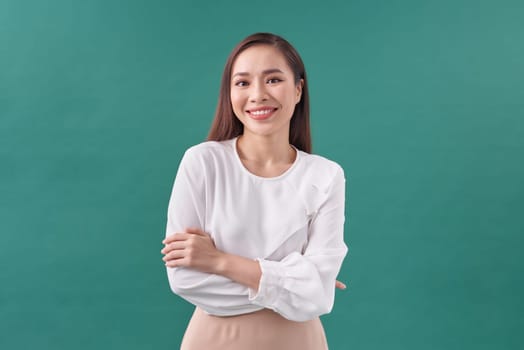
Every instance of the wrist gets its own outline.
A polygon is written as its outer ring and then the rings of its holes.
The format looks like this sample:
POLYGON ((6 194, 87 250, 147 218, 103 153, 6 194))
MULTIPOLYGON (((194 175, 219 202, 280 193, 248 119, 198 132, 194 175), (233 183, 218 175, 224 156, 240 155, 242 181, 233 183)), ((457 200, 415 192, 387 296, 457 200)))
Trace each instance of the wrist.
POLYGON ((220 275, 224 275, 228 269, 229 264, 230 260, 229 258, 229 254, 220 251, 213 267, 213 273, 216 274, 220 275))

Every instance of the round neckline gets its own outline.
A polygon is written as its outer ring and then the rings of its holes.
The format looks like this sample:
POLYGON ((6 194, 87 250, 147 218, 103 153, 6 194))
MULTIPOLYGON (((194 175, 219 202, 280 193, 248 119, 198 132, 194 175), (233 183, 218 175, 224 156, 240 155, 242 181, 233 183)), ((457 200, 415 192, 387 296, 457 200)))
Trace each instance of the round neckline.
POLYGON ((295 158, 292 164, 281 174, 277 176, 269 177, 265 177, 257 175, 248 170, 245 166, 240 158, 238 151, 237 145, 238 137, 240 136, 236 136, 236 137, 232 139, 232 144, 233 152, 238 163, 243 172, 256 179, 264 181, 272 181, 281 179, 285 177, 290 173, 291 173, 296 166, 299 161, 300 156, 300 152, 294 145, 290 144, 295 151, 295 158))

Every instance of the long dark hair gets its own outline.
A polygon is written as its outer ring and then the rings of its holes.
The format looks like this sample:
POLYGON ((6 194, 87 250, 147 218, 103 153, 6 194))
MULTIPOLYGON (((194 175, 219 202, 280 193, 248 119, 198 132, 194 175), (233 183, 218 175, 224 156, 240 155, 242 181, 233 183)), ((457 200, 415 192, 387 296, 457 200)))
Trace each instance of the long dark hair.
POLYGON ((243 125, 235 115, 233 110, 230 96, 232 67, 239 54, 248 48, 255 45, 269 45, 274 47, 282 53, 294 74, 295 84, 299 84, 300 80, 303 79, 303 84, 301 97, 300 101, 296 104, 290 124, 289 143, 293 145, 304 152, 311 153, 312 149, 310 126, 310 117, 308 87, 306 76, 305 68, 302 60, 295 48, 287 41, 283 38, 277 35, 269 33, 256 33, 247 37, 238 44, 231 52, 226 62, 221 81, 219 97, 214 119, 211 126, 207 139, 209 141, 221 141, 230 139, 243 134, 243 125))

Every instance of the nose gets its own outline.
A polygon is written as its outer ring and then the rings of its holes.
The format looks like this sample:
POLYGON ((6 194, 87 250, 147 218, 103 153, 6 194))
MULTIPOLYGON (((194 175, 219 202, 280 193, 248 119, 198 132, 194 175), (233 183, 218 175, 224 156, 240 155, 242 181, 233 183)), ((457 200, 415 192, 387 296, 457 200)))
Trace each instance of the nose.
POLYGON ((268 96, 265 84, 262 82, 253 82, 251 86, 252 87, 250 97, 250 102, 255 103, 268 100, 268 96))

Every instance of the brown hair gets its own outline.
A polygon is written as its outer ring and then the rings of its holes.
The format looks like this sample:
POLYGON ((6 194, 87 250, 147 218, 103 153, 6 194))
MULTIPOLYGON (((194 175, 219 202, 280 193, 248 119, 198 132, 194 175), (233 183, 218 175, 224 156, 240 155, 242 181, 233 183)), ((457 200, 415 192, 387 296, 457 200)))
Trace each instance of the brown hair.
POLYGON ((290 43, 283 38, 277 35, 269 33, 256 33, 247 37, 243 40, 233 49, 228 58, 223 73, 219 93, 219 97, 214 119, 211 126, 207 139, 209 141, 221 141, 230 139, 243 134, 243 125, 234 114, 230 97, 232 66, 239 54, 248 48, 255 45, 269 45, 278 49, 284 56, 289 66, 293 71, 296 85, 303 79, 302 93, 300 101, 296 104, 290 124, 289 142, 297 148, 310 154, 312 150, 310 127, 309 102, 308 88, 305 69, 303 62, 298 53, 290 43))

